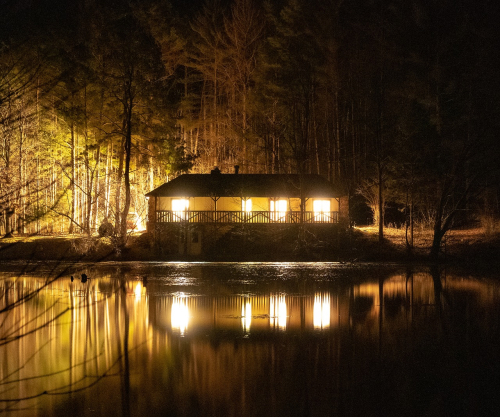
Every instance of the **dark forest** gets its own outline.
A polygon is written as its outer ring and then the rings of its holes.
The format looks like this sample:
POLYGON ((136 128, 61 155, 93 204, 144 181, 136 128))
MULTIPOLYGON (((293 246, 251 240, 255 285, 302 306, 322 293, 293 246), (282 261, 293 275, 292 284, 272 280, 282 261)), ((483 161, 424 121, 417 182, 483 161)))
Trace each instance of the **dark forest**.
POLYGON ((145 193, 182 173, 209 173, 216 165, 226 174, 238 164, 242 173, 317 173, 342 187, 349 199, 351 223, 375 222, 383 237, 383 226, 391 222, 412 222, 433 231, 437 246, 447 230, 474 222, 485 226, 499 218, 498 138, 500 80, 499 3, 485 0, 337 0, 129 1, 123 0, 23 1, 3 0, 0 21, 0 234, 94 233, 104 221, 112 223, 118 235, 126 233, 130 213, 146 221, 145 193))

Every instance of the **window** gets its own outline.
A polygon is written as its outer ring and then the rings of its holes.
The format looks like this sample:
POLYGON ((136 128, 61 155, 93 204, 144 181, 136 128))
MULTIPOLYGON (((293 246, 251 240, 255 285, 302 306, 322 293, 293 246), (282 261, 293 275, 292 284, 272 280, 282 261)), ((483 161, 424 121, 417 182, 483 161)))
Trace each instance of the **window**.
POLYGON ((331 218, 330 207, 330 200, 314 200, 313 203, 314 221, 323 222, 329 222, 331 218))
POLYGON ((251 212, 252 210, 252 200, 250 199, 242 199, 242 211, 247 212, 251 212))
POLYGON ((187 218, 187 211, 189 207, 189 200, 187 199, 172 199, 172 208, 173 216, 172 221, 177 221, 186 220, 187 218))
POLYGON ((284 222, 286 218, 287 204, 287 200, 283 199, 278 199, 280 200, 271 200, 270 203, 271 219, 274 221, 279 221, 284 222))

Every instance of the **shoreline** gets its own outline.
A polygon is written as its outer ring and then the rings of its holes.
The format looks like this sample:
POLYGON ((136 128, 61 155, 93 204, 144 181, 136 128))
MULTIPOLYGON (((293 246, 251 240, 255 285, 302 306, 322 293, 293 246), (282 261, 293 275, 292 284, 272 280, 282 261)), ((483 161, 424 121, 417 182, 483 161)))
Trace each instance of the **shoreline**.
MULTIPOLYGON (((214 253, 202 256, 162 255, 160 250, 154 247, 145 233, 130 235, 122 253, 117 253, 110 238, 74 236, 18 236, 0 239, 0 261, 28 261, 97 262, 190 262, 202 261, 207 262, 318 262, 365 263, 426 264, 433 264, 428 256, 429 251, 426 240, 419 236, 419 244, 409 253, 401 233, 388 232, 383 242, 379 242, 377 234, 368 228, 357 230, 349 236, 349 241, 344 242, 336 249, 306 250, 302 253, 293 252, 273 253, 255 250, 247 253, 225 251, 220 254, 214 253)), ((459 265, 465 267, 487 269, 498 268, 500 261, 500 236, 496 234, 487 237, 475 230, 467 232, 466 237, 459 233, 452 234, 444 242, 442 255, 438 263, 445 265, 459 265)))

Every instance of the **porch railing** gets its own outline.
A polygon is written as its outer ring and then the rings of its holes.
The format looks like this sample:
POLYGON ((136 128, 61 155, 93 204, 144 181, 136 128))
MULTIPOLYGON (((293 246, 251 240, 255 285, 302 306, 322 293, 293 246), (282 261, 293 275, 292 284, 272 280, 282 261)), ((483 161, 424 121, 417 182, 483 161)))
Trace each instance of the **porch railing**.
MULTIPOLYGON (((160 210, 156 212, 156 223, 175 223, 179 222, 198 223, 296 223, 301 223, 301 211, 276 212, 264 211, 254 211, 250 212, 238 211, 180 211, 160 210)), ((304 211, 302 223, 338 223, 338 211, 317 213, 310 211, 304 211)))

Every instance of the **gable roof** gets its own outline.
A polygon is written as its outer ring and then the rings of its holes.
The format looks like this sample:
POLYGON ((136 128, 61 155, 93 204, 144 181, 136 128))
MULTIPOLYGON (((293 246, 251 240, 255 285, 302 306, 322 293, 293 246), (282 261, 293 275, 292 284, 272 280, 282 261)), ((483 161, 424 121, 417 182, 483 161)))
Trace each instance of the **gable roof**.
POLYGON ((166 197, 295 197, 337 198, 342 195, 339 189, 335 189, 331 183, 319 175, 311 174, 304 175, 292 174, 229 174, 213 173, 211 174, 184 174, 164 184, 150 192, 145 196, 166 197))

